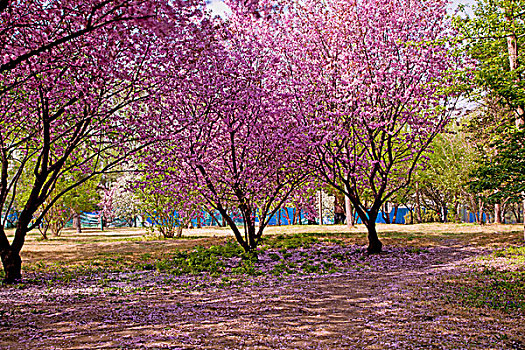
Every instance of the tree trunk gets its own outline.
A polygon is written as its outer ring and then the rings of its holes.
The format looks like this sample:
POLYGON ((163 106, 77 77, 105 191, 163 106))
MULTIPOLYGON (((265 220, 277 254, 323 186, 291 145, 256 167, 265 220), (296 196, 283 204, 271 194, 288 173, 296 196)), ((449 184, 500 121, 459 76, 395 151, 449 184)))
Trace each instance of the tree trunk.
POLYGON ((496 224, 500 224, 502 223, 501 216, 502 218, 501 212, 502 214, 501 205, 500 203, 496 203, 495 205, 494 216, 494 223, 496 224))
POLYGON ((441 206, 441 220, 443 223, 447 223, 448 221, 448 208, 447 203, 443 202, 441 206))
POLYGON ((48 239, 47 232, 49 227, 48 224, 40 224, 38 228, 40 233, 41 233, 43 241, 48 239))
POLYGON ((422 223, 421 205, 420 200, 420 193, 418 184, 416 181, 416 216, 418 223, 422 223))
POLYGON ((390 214, 388 210, 388 205, 386 201, 383 205, 382 214, 382 216, 386 224, 390 224, 391 223, 390 218, 390 214))
MULTIPOLYGON (((523 201, 523 217, 525 218, 525 198, 523 201)), ((524 241, 525 239, 525 219, 523 221, 524 237, 524 241)))
MULTIPOLYGON (((507 36, 507 42, 509 61, 510 70, 513 71, 518 69, 518 47, 516 33, 512 33, 507 36)), ((517 115, 515 123, 519 130, 525 128, 525 112, 522 106, 517 106, 516 113, 517 115)), ((506 19, 509 23, 513 20, 511 17, 510 9, 507 8, 506 19)), ((524 240, 525 238, 525 198, 523 202, 524 232, 524 240)), ((525 192, 522 192, 522 195, 525 196, 525 192)), ((519 77, 517 80, 519 81, 519 77)))
POLYGON ((5 276, 3 282, 8 284, 15 283, 21 280, 21 267, 22 261, 20 255, 20 253, 16 251, 11 248, 6 248, 8 249, 3 249, 0 253, 2 263, 4 268, 5 276))
MULTIPOLYGON (((510 71, 518 70, 518 49, 517 38, 515 33, 510 33, 507 37, 507 45, 510 71)), ((518 128, 525 127, 525 112, 522 106, 517 106, 516 111, 515 109, 516 114, 516 118, 515 123, 518 128)), ((505 18, 509 23, 513 20, 511 15, 508 11, 505 18)), ((518 80, 515 82, 519 82, 519 78, 515 80, 518 80)), ((509 9, 506 10, 509 11, 509 9)))
POLYGON ((369 244, 366 251, 370 254, 379 254, 382 250, 382 244, 379 239, 377 234, 376 227, 376 221, 381 205, 374 205, 368 212, 356 206, 356 210, 360 218, 367 228, 368 234, 368 240, 369 244))
POLYGON ((281 209, 280 207, 277 211, 277 217, 278 215, 277 220, 278 218, 277 222, 277 225, 280 226, 282 225, 281 218, 281 209))
POLYGON ((222 222, 230 227, 233 232, 235 237, 237 241, 246 252, 250 250, 250 248, 245 240, 242 234, 235 223, 235 222, 228 214, 226 209, 219 204, 216 209, 218 210, 222 217, 222 222))
POLYGON ((81 225, 80 214, 75 212, 73 215, 73 225, 76 229, 76 231, 78 234, 82 233, 82 229, 81 225))
POLYGON ((369 220, 369 221, 366 225, 368 232, 368 238, 369 244, 367 248, 367 252, 370 254, 377 254, 381 252, 382 250, 382 246, 383 246, 377 235, 375 219, 373 220, 369 220))
POLYGON ((319 190, 319 206, 318 211, 319 221, 319 225, 322 225, 323 223, 323 201, 322 203, 323 197, 322 190, 319 190))
POLYGON ((454 219, 456 223, 460 222, 460 212, 459 214, 460 203, 456 201, 454 205, 454 219))
POLYGON ((294 211, 293 224, 296 225, 300 225, 301 223, 301 209, 299 208, 295 208, 294 211))
POLYGON ((484 205, 481 199, 481 197, 478 201, 478 214, 477 223, 481 225, 485 224, 484 223, 483 216, 483 207, 484 205))
MULTIPOLYGON (((20 256, 20 252, 24 244, 29 225, 36 210, 34 205, 30 205, 29 200, 25 207, 20 214, 16 226, 14 238, 10 245, 4 232, 0 235, 0 242, 1 246, 0 251, 0 256, 3 266, 5 274, 3 282, 6 283, 14 283, 21 280, 21 269, 22 261, 20 256)), ((0 229, 3 231, 3 227, 0 229)))
POLYGON ((506 216, 508 209, 508 201, 506 201, 502 204, 501 209, 501 222, 502 224, 506 224, 506 216))
POLYGON ((215 216, 214 213, 211 212, 209 213, 212 219, 212 225, 213 227, 213 223, 214 221, 217 225, 218 226, 219 226, 220 228, 221 224, 215 216))
MULTIPOLYGON (((251 208, 247 208, 243 214, 243 218, 245 221, 245 228, 247 232, 249 251, 254 251, 257 247, 258 242, 258 238, 256 234, 255 217, 256 216, 252 216, 252 212, 251 208)), ((263 224, 264 223, 260 222, 258 227, 261 229, 263 224)), ((282 209, 277 210, 280 212, 282 209)), ((279 218, 281 215, 279 212, 279 218)))
POLYGON ((346 219, 346 223, 349 228, 351 228, 355 226, 354 218, 351 201, 350 200, 347 195, 346 197, 345 195, 345 201, 346 219))
POLYGON ((284 217, 285 217, 287 221, 287 225, 291 225, 292 223, 289 215, 288 208, 287 207, 283 208, 284 210, 284 217))

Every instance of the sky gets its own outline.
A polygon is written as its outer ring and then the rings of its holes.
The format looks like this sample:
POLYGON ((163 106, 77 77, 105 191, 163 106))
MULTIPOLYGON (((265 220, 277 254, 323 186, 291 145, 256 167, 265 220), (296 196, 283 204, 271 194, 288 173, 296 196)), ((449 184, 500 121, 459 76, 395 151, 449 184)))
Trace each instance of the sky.
POLYGON ((207 7, 215 14, 222 16, 224 16, 229 10, 228 6, 222 1, 220 0, 210 0, 212 1, 207 1, 207 7))
POLYGON ((472 5, 476 3, 476 1, 474 0, 453 0, 450 5, 449 8, 450 9, 449 11, 453 12, 457 7, 459 4, 463 4, 471 7, 472 5))

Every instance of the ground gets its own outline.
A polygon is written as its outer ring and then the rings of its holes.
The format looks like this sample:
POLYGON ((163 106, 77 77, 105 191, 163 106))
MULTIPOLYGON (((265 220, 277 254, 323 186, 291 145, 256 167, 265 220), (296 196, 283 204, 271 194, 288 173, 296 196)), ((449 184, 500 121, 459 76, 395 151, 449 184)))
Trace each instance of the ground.
POLYGON ((158 240, 137 229, 102 232, 91 230, 79 235, 70 231, 48 241, 39 241, 36 234, 30 236, 23 252, 25 281, 20 285, 0 287, 0 349, 15 349, 316 349, 525 349, 524 295, 525 287, 525 255, 522 227, 514 225, 379 225, 380 237, 386 246, 384 254, 369 256, 365 253, 366 235, 363 227, 349 229, 344 226, 312 226, 270 227, 256 259, 245 256, 232 241, 228 229, 187 230, 185 239, 158 240))

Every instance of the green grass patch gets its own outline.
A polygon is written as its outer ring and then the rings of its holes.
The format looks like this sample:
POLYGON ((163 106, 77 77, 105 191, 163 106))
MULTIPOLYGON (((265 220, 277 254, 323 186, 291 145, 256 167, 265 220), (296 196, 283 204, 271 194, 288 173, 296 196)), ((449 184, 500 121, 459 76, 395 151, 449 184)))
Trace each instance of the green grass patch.
POLYGON ((455 292, 453 295, 445 297, 449 300, 447 301, 458 302, 465 305, 484 308, 484 307, 506 311, 521 309, 525 308, 525 301, 523 297, 525 294, 525 271, 501 271, 494 269, 486 269, 480 272, 474 272, 462 281, 455 281, 451 283, 455 292))
POLYGON ((319 243, 319 239, 311 235, 301 234, 302 235, 297 234, 293 235, 281 235, 273 236, 263 239, 263 248, 271 248, 278 249, 282 251, 289 249, 308 248, 315 243, 319 243))
POLYGON ((523 268, 525 261, 525 247, 508 247, 504 249, 499 249, 489 254, 477 258, 477 260, 482 261, 485 266, 482 270, 472 270, 462 276, 457 276, 445 283, 450 286, 452 293, 446 293, 444 298, 451 302, 458 302, 469 306, 480 307, 485 307, 507 311, 521 309, 525 309, 525 272, 523 268), (490 265, 497 261, 496 267, 490 265))
POLYGON ((490 259, 493 257, 501 258, 502 257, 511 260, 511 262, 516 263, 525 264, 525 247, 507 247, 509 248, 494 251, 491 255, 486 258, 490 259))
MULTIPOLYGON (((247 254, 235 240, 229 239, 221 244, 208 247, 199 246, 189 249, 166 252, 152 252, 122 253, 100 252, 87 261, 76 262, 70 261, 63 261, 51 263, 43 261, 24 265, 24 271, 50 275, 49 283, 55 282, 69 282, 81 276, 109 273, 143 271, 156 271, 176 275, 207 273, 214 276, 226 274, 258 276, 262 274, 266 267, 259 264, 259 256, 271 248, 272 252, 268 256, 272 261, 280 264, 268 272, 277 275, 284 275, 292 273, 298 268, 290 259, 294 251, 309 248, 315 244, 326 241, 310 235, 281 235, 264 238, 257 250, 247 254)), ((303 273, 317 273, 321 270, 332 270, 333 266, 326 266, 312 263, 312 259, 317 260, 320 253, 311 256, 305 251, 300 251, 302 258, 299 271, 303 273)), ((330 243, 342 244, 342 241, 330 239, 330 243)))

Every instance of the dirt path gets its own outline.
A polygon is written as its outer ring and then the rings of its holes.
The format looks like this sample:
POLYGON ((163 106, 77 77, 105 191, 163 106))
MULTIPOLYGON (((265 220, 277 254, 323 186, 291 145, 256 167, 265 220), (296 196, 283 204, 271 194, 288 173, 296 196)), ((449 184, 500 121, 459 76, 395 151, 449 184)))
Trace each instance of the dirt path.
POLYGON ((444 275, 460 273, 460 265, 482 252, 480 248, 462 247, 452 240, 448 246, 431 249, 427 259, 413 264, 401 261, 399 267, 377 271, 364 270, 354 274, 315 275, 288 277, 277 283, 260 279, 255 283, 241 284, 220 288, 202 285, 194 290, 184 290, 163 280, 163 276, 152 272, 140 273, 122 283, 116 276, 106 276, 109 281, 103 288, 97 283, 88 279, 78 284, 59 286, 29 286, 19 289, 0 289, 0 347, 7 349, 161 349, 421 349, 524 349, 525 320, 522 314, 506 314, 495 311, 488 313, 475 309, 451 306, 440 299, 440 290, 435 290, 434 280, 444 275))

